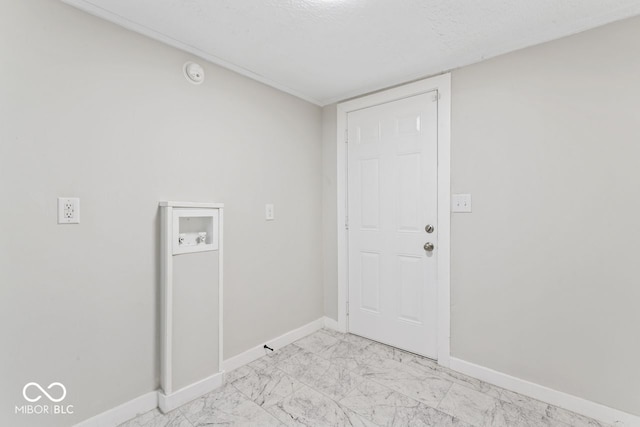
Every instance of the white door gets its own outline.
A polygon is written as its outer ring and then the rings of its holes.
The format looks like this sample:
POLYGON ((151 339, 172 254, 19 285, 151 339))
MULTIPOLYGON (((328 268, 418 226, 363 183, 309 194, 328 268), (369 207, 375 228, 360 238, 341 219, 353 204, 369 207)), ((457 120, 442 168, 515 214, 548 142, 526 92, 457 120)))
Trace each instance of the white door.
POLYGON ((349 332, 432 358, 437 358, 437 219, 437 91, 427 93, 348 113, 348 168, 349 332), (434 227, 431 233, 426 232, 427 225, 434 227), (427 243, 432 243, 435 249, 425 248, 427 243))

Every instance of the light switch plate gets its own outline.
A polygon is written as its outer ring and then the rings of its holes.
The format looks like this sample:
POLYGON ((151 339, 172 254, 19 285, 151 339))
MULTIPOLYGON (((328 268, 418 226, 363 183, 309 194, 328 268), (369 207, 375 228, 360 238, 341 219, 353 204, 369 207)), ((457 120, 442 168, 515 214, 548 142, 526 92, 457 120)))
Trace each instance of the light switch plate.
POLYGON ((452 194, 452 212, 457 213, 472 213, 472 205, 471 194, 452 194))
POLYGON ((69 198, 59 197, 58 200, 58 224, 76 224, 80 223, 80 198, 69 198))
POLYGON ((265 219, 268 220, 274 220, 275 216, 274 211, 274 205, 272 204, 266 204, 265 207, 265 219))

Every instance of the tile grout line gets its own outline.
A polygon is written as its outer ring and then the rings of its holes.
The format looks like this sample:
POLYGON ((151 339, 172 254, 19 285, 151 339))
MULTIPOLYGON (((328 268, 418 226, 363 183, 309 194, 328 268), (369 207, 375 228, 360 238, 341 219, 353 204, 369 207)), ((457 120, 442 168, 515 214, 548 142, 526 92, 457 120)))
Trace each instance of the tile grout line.
POLYGON ((444 413, 444 411, 441 411, 439 408, 442 402, 447 396, 453 387, 455 383, 451 382, 451 383, 447 389, 447 390, 443 395, 438 402, 438 403, 434 409, 436 409, 444 413))

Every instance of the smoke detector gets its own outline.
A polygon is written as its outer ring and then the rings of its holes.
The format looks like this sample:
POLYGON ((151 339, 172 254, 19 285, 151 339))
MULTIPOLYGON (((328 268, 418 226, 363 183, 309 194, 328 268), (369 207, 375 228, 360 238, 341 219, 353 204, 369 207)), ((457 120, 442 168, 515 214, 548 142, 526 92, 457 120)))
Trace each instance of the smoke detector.
POLYGON ((183 70, 186 78, 189 82, 195 84, 201 84, 204 80, 204 70, 198 63, 188 62, 184 64, 183 70))

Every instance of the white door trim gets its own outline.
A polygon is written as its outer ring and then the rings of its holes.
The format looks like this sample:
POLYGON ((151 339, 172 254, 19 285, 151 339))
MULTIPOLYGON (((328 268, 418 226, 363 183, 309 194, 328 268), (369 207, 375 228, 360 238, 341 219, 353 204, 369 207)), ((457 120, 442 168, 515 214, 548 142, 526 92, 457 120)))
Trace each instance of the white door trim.
POLYGON ((450 361, 450 201, 450 122, 451 98, 451 75, 447 73, 341 103, 337 105, 337 231, 338 239, 337 250, 338 290, 338 329, 347 333, 348 269, 348 239, 346 227, 347 199, 347 149, 346 145, 347 123, 347 116, 349 112, 437 90, 439 95, 438 110, 438 223, 439 231, 437 244, 438 248, 438 363, 448 368, 450 361))

